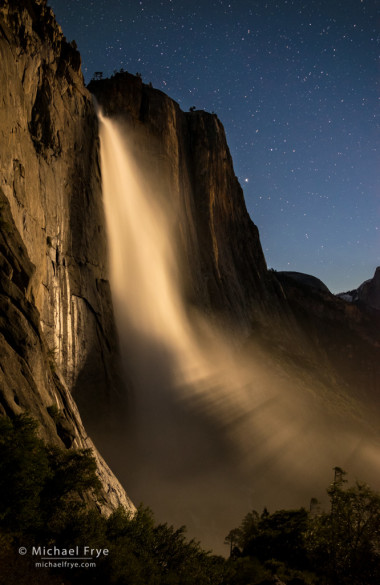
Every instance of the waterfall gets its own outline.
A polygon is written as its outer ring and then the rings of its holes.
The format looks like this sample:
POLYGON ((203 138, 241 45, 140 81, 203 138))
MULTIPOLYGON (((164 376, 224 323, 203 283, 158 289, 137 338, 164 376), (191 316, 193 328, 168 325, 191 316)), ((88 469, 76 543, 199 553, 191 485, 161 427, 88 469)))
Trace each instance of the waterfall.
MULTIPOLYGON (((171 211, 167 204, 152 187, 136 166, 127 141, 116 122, 100 114, 101 130, 101 162, 104 200, 110 252, 110 266, 112 289, 119 329, 126 357, 142 393, 151 376, 157 393, 173 390, 176 400, 194 399, 195 396, 206 401, 208 396, 207 387, 213 387, 212 402, 219 400, 222 414, 222 403, 228 399, 223 395, 232 365, 230 357, 231 351, 209 333, 206 323, 202 323, 202 328, 206 336, 206 340, 200 338, 188 316, 180 291, 180 276, 170 218, 171 211), (209 347, 206 353, 204 344, 209 347)), ((241 392, 233 398, 236 405, 245 398, 241 392)), ((230 403, 223 414, 226 419, 232 416, 230 403)), ((237 379, 238 373, 234 372, 233 378, 237 379)))
POLYGON ((291 377, 268 370, 261 356, 247 360, 239 358, 224 337, 216 333, 204 317, 190 318, 181 293, 181 276, 172 229, 177 220, 176 213, 146 174, 139 170, 125 129, 118 123, 99 113, 103 194, 108 234, 111 285, 124 365, 133 384, 132 420, 128 422, 125 436, 120 438, 118 452, 112 464, 133 500, 151 505, 160 519, 189 526, 191 532, 206 545, 222 552, 224 535, 253 507, 258 508, 275 501, 282 507, 308 504, 307 498, 323 491, 332 466, 350 461, 353 452, 364 460, 371 460, 373 451, 358 449, 359 440, 354 431, 342 430, 323 410, 323 400, 312 392, 310 380, 305 382, 305 387, 296 386, 291 377))

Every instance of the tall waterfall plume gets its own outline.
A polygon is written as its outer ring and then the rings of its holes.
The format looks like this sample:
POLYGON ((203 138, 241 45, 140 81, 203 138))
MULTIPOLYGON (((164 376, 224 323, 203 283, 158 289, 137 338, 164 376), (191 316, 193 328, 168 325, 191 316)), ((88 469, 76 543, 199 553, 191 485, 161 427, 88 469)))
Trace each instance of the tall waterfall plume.
POLYGON ((180 267, 172 228, 178 220, 176 206, 167 200, 160 186, 139 170, 125 127, 99 112, 103 193, 108 232, 111 284, 125 368, 133 382, 133 402, 125 436, 120 438, 120 451, 115 468, 133 499, 152 506, 163 520, 188 525, 195 536, 201 537, 207 546, 222 550, 223 532, 235 525, 250 508, 270 505, 282 493, 281 507, 308 504, 302 498, 315 495, 311 486, 322 491, 332 466, 356 457, 372 464, 376 457, 371 446, 360 441, 355 432, 339 427, 324 413, 321 398, 294 387, 292 380, 266 368, 260 357, 240 358, 233 345, 202 316, 189 313, 181 291, 181 272, 186 266, 180 267))

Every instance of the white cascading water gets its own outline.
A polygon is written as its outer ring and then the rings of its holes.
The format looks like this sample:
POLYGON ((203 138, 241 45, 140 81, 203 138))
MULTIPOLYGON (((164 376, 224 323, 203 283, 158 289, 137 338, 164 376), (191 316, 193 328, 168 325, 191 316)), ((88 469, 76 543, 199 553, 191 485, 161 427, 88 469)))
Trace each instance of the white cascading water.
POLYGON ((307 498, 320 494, 330 476, 331 468, 349 460, 358 444, 356 435, 341 431, 332 440, 331 425, 316 416, 316 405, 310 396, 303 402, 289 380, 281 380, 252 360, 247 364, 233 356, 228 343, 215 334, 205 321, 197 329, 189 319, 180 292, 180 274, 170 228, 175 218, 146 176, 141 177, 119 124, 100 113, 101 166, 110 255, 110 279, 124 362, 134 388, 133 424, 129 423, 118 457, 111 463, 132 498, 151 506, 161 520, 188 525, 192 534, 202 539, 202 544, 222 553, 223 538, 252 507, 259 508, 276 500, 279 507, 308 504, 307 498), (205 332, 201 339, 198 332, 200 328, 205 332), (309 491, 312 483, 316 492, 309 491))
MULTIPOLYGON (((116 123, 100 114, 101 128, 101 160, 104 201, 109 237, 111 283, 121 337, 134 359, 133 369, 137 379, 146 377, 148 371, 157 366, 161 371, 164 359, 166 383, 170 380, 171 388, 181 388, 182 395, 176 394, 176 399, 188 399, 201 392, 207 400, 207 393, 202 393, 202 388, 212 384, 215 392, 213 400, 218 398, 223 402, 221 395, 226 387, 232 365, 228 351, 215 337, 206 355, 187 313, 181 297, 177 260, 171 237, 170 209, 162 210, 163 202, 152 189, 147 180, 140 176, 126 142, 116 123), (221 351, 224 355, 221 362, 221 351)), ((248 396, 241 392, 233 398, 237 408, 248 396)), ((229 418, 234 415, 229 404, 224 415, 229 418)), ((245 403, 241 405, 245 411, 249 404, 245 403)), ((155 385, 159 381, 153 375, 155 385)), ((233 372, 235 380, 238 372, 233 372)))

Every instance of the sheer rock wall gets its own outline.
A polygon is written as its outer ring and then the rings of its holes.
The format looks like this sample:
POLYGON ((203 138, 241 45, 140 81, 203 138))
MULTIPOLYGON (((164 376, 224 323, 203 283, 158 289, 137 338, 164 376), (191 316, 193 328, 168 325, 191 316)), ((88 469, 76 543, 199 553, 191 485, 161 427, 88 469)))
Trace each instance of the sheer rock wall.
POLYGON ((123 489, 94 447, 85 430, 71 392, 80 406, 81 414, 95 426, 97 419, 106 419, 107 411, 120 405, 116 335, 107 272, 107 252, 98 160, 97 120, 90 95, 85 87, 80 69, 80 57, 73 44, 68 44, 44 0, 9 0, 0 4, 0 216, 0 328, 1 362, 0 412, 9 416, 28 411, 41 423, 40 434, 48 441, 68 447, 93 447, 104 488, 104 500, 101 505, 109 508, 120 503, 133 509, 123 489))

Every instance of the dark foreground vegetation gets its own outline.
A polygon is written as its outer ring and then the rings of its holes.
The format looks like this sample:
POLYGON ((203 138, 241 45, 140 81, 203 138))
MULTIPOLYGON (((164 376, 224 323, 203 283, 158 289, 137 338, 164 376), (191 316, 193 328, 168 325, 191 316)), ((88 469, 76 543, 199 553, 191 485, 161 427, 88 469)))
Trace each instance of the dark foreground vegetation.
POLYGON ((226 538, 231 554, 228 560, 204 551, 199 544, 186 538, 184 527, 176 529, 166 524, 157 524, 150 509, 140 507, 134 517, 119 509, 107 519, 89 505, 91 493, 99 499, 101 495, 95 464, 90 452, 58 449, 44 444, 37 436, 37 424, 25 415, 12 420, 0 417, 0 584, 79 585, 95 584, 140 585, 250 585, 277 583, 292 585, 378 585, 380 581, 380 496, 363 483, 347 487, 344 472, 336 467, 334 480, 329 488, 330 510, 322 513, 315 500, 310 510, 281 510, 273 513, 250 511, 237 529, 232 529, 226 538), (31 556, 32 547, 68 549, 88 547, 110 551, 95 560, 96 567, 77 568, 59 567, 48 568, 34 567, 43 555, 31 556), (25 547, 27 554, 19 554, 20 547, 25 547))

